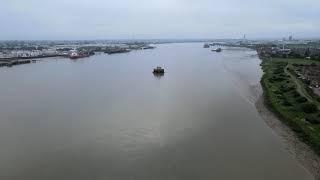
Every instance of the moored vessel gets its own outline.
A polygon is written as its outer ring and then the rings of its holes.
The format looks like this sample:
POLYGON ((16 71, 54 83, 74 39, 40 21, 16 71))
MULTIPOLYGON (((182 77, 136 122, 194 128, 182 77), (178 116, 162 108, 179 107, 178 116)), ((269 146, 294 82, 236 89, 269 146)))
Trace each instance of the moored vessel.
POLYGON ((210 45, 206 43, 205 45, 204 43, 204 48, 209 48, 210 46, 210 45))
POLYGON ((81 58, 88 57, 91 55, 88 53, 74 51, 70 53, 69 58, 72 59, 76 59, 81 58))
POLYGON ((165 72, 163 68, 162 67, 158 67, 154 69, 153 72, 155 74, 164 74, 165 72))
POLYGON ((222 50, 221 48, 216 48, 218 49, 212 49, 212 51, 219 52, 223 51, 222 50))

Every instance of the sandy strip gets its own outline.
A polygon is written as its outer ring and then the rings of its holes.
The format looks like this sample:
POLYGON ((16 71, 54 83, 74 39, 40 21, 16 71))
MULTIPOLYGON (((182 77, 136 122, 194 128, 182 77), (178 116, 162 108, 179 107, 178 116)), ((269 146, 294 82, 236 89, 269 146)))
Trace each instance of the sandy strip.
POLYGON ((261 95, 258 99, 256 103, 256 107, 262 118, 270 128, 272 128, 275 133, 280 136, 284 143, 286 150, 298 160, 300 164, 306 168, 315 178, 316 180, 320 180, 320 157, 312 151, 310 147, 301 141, 300 140, 290 128, 278 119, 274 113, 273 113, 268 109, 267 108, 264 103, 264 97, 261 95))

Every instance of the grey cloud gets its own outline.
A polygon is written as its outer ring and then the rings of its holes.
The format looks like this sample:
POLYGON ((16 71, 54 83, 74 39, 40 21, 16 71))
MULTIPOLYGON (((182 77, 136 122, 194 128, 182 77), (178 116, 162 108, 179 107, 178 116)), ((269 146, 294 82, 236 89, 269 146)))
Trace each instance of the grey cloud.
POLYGON ((98 39, 121 38, 214 38, 236 38, 245 33, 251 38, 276 37, 277 38, 291 34, 300 37, 320 37, 320 24, 318 20, 320 16, 320 0, 270 0, 266 1, 250 0, 163 0, 50 0, 2 0, 0 3, 0 16, 1 28, 0 39, 98 39))

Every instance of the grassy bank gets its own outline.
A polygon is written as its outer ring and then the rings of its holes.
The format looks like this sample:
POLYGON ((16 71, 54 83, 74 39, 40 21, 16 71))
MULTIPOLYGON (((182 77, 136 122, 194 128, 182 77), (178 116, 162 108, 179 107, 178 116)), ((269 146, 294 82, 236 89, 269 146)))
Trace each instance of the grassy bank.
POLYGON ((263 59, 262 66, 264 73, 261 82, 264 92, 265 102, 269 109, 271 110, 299 136, 305 143, 309 144, 316 153, 320 156, 320 114, 318 98, 307 90, 307 86, 295 76, 293 67, 300 63, 302 65, 314 63, 320 64, 318 62, 302 59, 272 58, 263 59))

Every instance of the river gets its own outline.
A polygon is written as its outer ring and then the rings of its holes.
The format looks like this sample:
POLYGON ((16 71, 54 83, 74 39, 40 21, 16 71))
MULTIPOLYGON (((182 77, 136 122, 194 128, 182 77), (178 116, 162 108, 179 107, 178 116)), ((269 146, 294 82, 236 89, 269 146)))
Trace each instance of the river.
POLYGON ((183 44, 162 44, 153 50, 135 51, 125 54, 106 55, 100 54, 87 58, 76 60, 57 58, 48 58, 35 63, 0 69, 0 145, 0 179, 11 180, 172 180, 205 180, 209 179, 240 180, 308 180, 313 178, 286 150, 281 140, 262 120, 254 105, 260 92, 258 86, 262 74, 259 59, 253 50, 237 48, 227 48, 220 53, 212 52, 198 43, 187 43, 183 44), (166 72, 164 76, 158 78, 151 73, 155 66, 163 66, 166 72))

